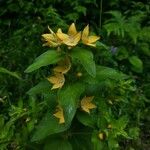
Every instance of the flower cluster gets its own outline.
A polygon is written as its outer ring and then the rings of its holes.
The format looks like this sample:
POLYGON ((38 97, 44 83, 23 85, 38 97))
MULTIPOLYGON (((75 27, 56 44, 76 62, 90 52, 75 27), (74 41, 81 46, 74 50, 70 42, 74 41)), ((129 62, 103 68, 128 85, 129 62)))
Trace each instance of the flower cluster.
POLYGON ((82 32, 81 31, 79 32, 77 31, 74 23, 72 23, 69 28, 67 34, 62 32, 63 31, 59 28, 55 34, 48 26, 48 28, 50 32, 51 33, 41 35, 46 43, 43 44, 43 46, 56 47, 58 47, 63 44, 67 45, 68 47, 72 47, 76 46, 79 42, 81 39, 82 41, 82 43, 86 45, 95 47, 96 45, 96 43, 95 42, 101 38, 98 36, 92 35, 91 37, 89 34, 89 25, 88 25, 84 28, 82 32))

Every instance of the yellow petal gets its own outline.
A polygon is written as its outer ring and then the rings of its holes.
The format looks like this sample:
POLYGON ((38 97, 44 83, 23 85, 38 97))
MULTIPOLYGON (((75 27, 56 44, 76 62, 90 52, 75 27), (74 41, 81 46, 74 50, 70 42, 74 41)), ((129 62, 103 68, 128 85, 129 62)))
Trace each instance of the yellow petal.
POLYGON ((81 32, 78 33, 74 36, 73 37, 69 37, 69 38, 63 41, 63 43, 67 45, 73 47, 71 46, 76 46, 80 40, 81 36, 81 32))
POLYGON ((45 43, 44 42, 43 46, 56 47, 60 45, 60 44, 55 42, 49 41, 45 43))
POLYGON ((53 76, 52 77, 48 77, 47 80, 53 84, 57 83, 59 81, 57 77, 53 76))
POLYGON ((56 73, 57 72, 64 74, 65 74, 70 70, 71 66, 57 66, 53 69, 56 73))
POLYGON ((69 28, 68 33, 68 35, 73 35, 77 34, 77 31, 74 23, 72 23, 69 28))
POLYGON ((82 110, 88 113, 90 113, 90 109, 92 109, 96 108, 96 105, 91 102, 93 100, 94 96, 87 97, 85 96, 81 101, 81 106, 82 110))
POLYGON ((88 40, 89 43, 93 43, 100 39, 100 37, 96 36, 90 36, 89 35, 88 40))
POLYGON ((57 33, 62 33, 62 31, 60 27, 57 31, 57 33))
POLYGON ((57 34, 56 32, 57 37, 61 40, 63 41, 70 38, 69 37, 67 34, 66 34, 58 32, 57 34))
POLYGON ((71 66, 71 63, 69 57, 67 57, 63 60, 62 60, 57 64, 60 64, 53 69, 56 73, 57 72, 64 74, 66 73, 70 70, 71 66))
POLYGON ((77 33, 73 38, 74 38, 74 43, 78 43, 80 41, 81 37, 81 32, 77 33))
POLYGON ((42 34, 42 36, 44 39, 44 40, 49 42, 50 41, 54 41, 55 39, 55 37, 51 34, 42 34))
POLYGON ((82 33, 82 42, 86 45, 87 45, 91 46, 96 47, 96 46, 95 42, 101 38, 98 36, 89 36, 89 26, 87 25, 84 29, 82 33))
POLYGON ((55 89, 60 88, 64 85, 63 81, 62 83, 57 83, 52 86, 51 90, 55 89))
POLYGON ((86 41, 89 34, 89 25, 87 25, 84 29, 82 33, 82 40, 85 41, 86 41))
POLYGON ((55 89, 60 88, 64 85, 65 79, 63 74, 59 73, 56 73, 55 71, 55 75, 47 78, 48 81, 54 85, 52 86, 51 90, 55 89))
POLYGON ((55 117, 59 119, 59 124, 65 123, 64 114, 63 113, 63 109, 59 106, 57 106, 56 113, 53 114, 55 117))
POLYGON ((57 72, 64 74, 65 74, 70 70, 71 66, 57 66, 53 69, 56 73, 57 72))
POLYGON ((84 43, 85 44, 89 46, 96 47, 96 44, 84 43))

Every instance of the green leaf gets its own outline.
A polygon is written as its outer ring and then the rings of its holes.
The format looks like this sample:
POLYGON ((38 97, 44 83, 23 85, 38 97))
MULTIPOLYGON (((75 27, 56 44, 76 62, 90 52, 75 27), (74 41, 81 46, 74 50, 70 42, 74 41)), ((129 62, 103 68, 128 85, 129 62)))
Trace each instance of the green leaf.
POLYGON ((79 130, 75 132, 75 134, 72 134, 72 136, 70 140, 73 148, 75 150, 92 150, 93 148, 93 146, 91 142, 91 130, 87 130, 86 128, 82 129, 77 129, 79 130), (77 132, 79 134, 76 134, 77 132))
POLYGON ((140 46, 140 50, 142 51, 139 51, 143 53, 141 54, 143 54, 150 57, 150 53, 149 44, 147 43, 142 43, 140 46))
POLYGON ((52 134, 58 133, 64 131, 67 127, 63 124, 59 124, 57 119, 53 116, 53 114, 55 110, 53 109, 54 110, 50 110, 41 118, 43 118, 39 124, 36 128, 35 132, 34 132, 31 140, 32 142, 37 141, 39 141, 43 139, 52 134))
POLYGON ((97 66, 96 71, 97 69, 97 73, 96 78, 98 78, 100 80, 112 79, 116 80, 120 80, 124 79, 128 77, 125 73, 124 75, 123 73, 116 70, 112 68, 101 66, 97 66))
POLYGON ((105 49, 108 50, 110 48, 108 46, 101 42, 97 41, 96 43, 96 47, 100 47, 105 49))
POLYGON ((117 120, 114 120, 114 122, 112 124, 113 127, 119 130, 123 130, 127 125, 129 120, 127 117, 128 116, 123 116, 117 120))
POLYGON ((49 149, 56 150, 72 150, 72 147, 70 143, 69 142, 69 141, 59 138, 56 138, 49 140, 47 144, 45 145, 44 150, 51 150, 49 149))
POLYGON ((96 125, 96 120, 95 116, 93 116, 83 112, 78 112, 77 114, 77 118, 83 125, 88 126, 94 128, 96 125))
POLYGON ((85 82, 88 82, 90 84, 99 84, 99 82, 104 81, 109 79, 114 80, 116 81, 121 80, 128 78, 129 77, 125 74, 123 74, 123 73, 116 70, 115 69, 103 66, 96 66, 96 76, 97 77, 93 78, 89 76, 86 76, 85 78, 85 82))
POLYGON ((80 62, 88 73, 92 76, 95 77, 96 75, 96 70, 95 63, 93 59, 93 53, 87 50, 81 48, 77 48, 73 50, 71 54, 72 57, 80 61, 80 62))
POLYGON ((0 67, 0 73, 3 73, 8 74, 18 79, 22 79, 21 78, 17 73, 13 72, 10 71, 2 67, 0 67))
POLYGON ((108 146, 110 150, 119 148, 119 145, 117 140, 113 138, 109 138, 108 141, 108 146))
POLYGON ((44 80, 46 81, 42 81, 35 86, 30 89, 27 93, 27 94, 32 95, 34 95, 42 93, 50 92, 51 88, 51 87, 48 81, 44 80))
POLYGON ((130 128, 129 131, 129 137, 134 138, 132 139, 137 139, 139 136, 140 129, 137 127, 132 127, 134 128, 130 128))
POLYGON ((50 50, 46 52, 41 55, 35 59, 34 63, 29 66, 25 71, 27 73, 29 73, 42 67, 45 66, 56 63, 57 62, 61 59, 61 57, 60 53, 55 50, 50 50))
POLYGON ((130 58, 129 56, 129 61, 131 64, 131 66, 132 70, 138 73, 142 73, 143 71, 143 63, 141 59, 136 56, 131 56, 130 58))
MULTIPOLYGON (((49 109, 49 110, 45 115, 37 127, 35 131, 31 140, 34 141, 38 141, 43 139, 52 134, 53 134, 65 131, 66 130, 70 127, 72 120, 76 112, 77 107, 79 99, 79 98, 81 94, 84 90, 84 86, 82 84, 76 83, 77 84, 70 85, 64 88, 59 91, 58 96, 59 103, 63 109, 64 113, 65 123, 60 125, 58 119, 53 116, 53 115, 55 111, 55 107, 52 108, 54 109, 49 109)), ((54 105, 52 104, 48 104, 52 106, 54 105)))
POLYGON ((121 46, 123 47, 119 47, 118 50, 116 57, 118 60, 122 60, 127 59, 129 54, 128 53, 128 52, 125 47, 121 46))
POLYGON ((82 93, 84 92, 84 88, 85 88, 83 84, 75 83, 77 84, 70 85, 61 90, 58 94, 58 99, 59 103, 63 109, 64 111, 65 120, 66 124, 69 124, 67 125, 71 124, 71 122, 76 112, 77 106, 78 108, 78 103, 80 98, 79 98, 82 93))

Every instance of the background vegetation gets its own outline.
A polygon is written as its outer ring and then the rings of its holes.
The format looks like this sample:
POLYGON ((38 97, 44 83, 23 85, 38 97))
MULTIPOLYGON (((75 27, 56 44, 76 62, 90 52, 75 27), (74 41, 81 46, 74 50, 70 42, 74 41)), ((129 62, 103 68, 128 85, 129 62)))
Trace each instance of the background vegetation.
MULTIPOLYGON (((58 143, 62 144, 62 149, 67 150, 73 149, 90 150, 96 149, 99 150, 116 149, 139 150, 148 150, 150 146, 150 115, 150 81, 150 77, 149 73, 150 67, 150 4, 147 0, 143 1, 133 0, 134 1, 124 0, 110 0, 106 1, 98 0, 62 0, 34 0, 30 1, 16 0, 0 0, 0 150, 11 149, 11 150, 24 149, 42 149, 46 150, 53 146, 56 149, 60 149, 58 143), (77 28, 82 29, 85 25, 89 24, 93 33, 100 35, 101 39, 97 44, 97 48, 93 49, 94 57, 96 64, 106 67, 102 73, 100 72, 101 81, 99 87, 92 89, 101 93, 101 103, 99 105, 102 113, 98 116, 103 116, 103 112, 111 112, 109 118, 100 117, 98 125, 93 129, 93 121, 84 114, 76 114, 70 129, 62 133, 56 134, 50 136, 40 137, 41 131, 37 127, 49 106, 47 105, 49 101, 48 97, 44 97, 41 87, 32 88, 46 77, 49 73, 50 67, 41 68, 37 71, 29 74, 23 72, 29 65, 33 63, 34 59, 49 49, 42 46, 41 34, 48 32, 47 28, 48 24, 55 32, 58 26, 66 30, 72 22, 76 22, 77 28), (117 137, 102 141, 96 138, 98 127, 105 131, 105 125, 108 120, 110 121, 113 115, 114 123, 116 128, 114 131, 117 137), (129 76, 128 79, 123 80, 119 72, 114 72, 117 70, 129 76), (67 134, 72 132, 72 137, 67 134), (36 136, 37 140, 32 140, 36 136), (118 149, 117 143, 120 145, 118 149)), ((89 78, 87 82, 95 82, 89 78)), ((49 128, 47 123, 44 128, 49 128)))

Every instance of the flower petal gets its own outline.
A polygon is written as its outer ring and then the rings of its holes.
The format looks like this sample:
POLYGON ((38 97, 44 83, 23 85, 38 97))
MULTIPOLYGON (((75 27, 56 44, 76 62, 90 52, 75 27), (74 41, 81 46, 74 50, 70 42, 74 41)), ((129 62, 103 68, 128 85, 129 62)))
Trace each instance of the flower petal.
MULTIPOLYGON (((96 44, 94 44, 86 43, 86 45, 94 47, 96 47, 96 44)), ((84 42, 84 44, 85 44, 85 43, 84 42)))
POLYGON ((81 32, 77 33, 74 37, 74 43, 78 43, 80 41, 81 37, 81 32))
POLYGON ((62 31, 60 27, 57 31, 57 33, 62 33, 62 31))
POLYGON ((63 113, 63 109, 59 106, 58 105, 56 110, 58 111, 52 115, 56 116, 55 117, 59 119, 59 124, 65 123, 64 114, 63 113))
POLYGON ((64 75, 60 73, 56 73, 55 71, 55 75, 47 78, 48 81, 54 85, 52 86, 51 90, 54 89, 60 88, 64 85, 65 81, 64 75))
POLYGON ((82 40, 85 41, 86 41, 89 34, 89 25, 88 25, 83 29, 82 36, 82 40))
POLYGON ((62 61, 60 61, 58 66, 57 66, 53 69, 56 73, 57 72, 64 74, 66 73, 70 70, 71 66, 71 63, 69 58, 67 57, 62 61))
POLYGON ((71 46, 76 46, 80 40, 81 36, 81 32, 78 33, 74 36, 73 37, 69 37, 69 39, 64 40, 63 43, 67 45, 73 47, 71 46))
POLYGON ((63 41, 69 38, 70 37, 66 34, 58 32, 57 34, 56 32, 57 37, 61 40, 63 41))
POLYGON ((82 110, 83 110, 88 113, 90 113, 90 109, 96 108, 96 105, 91 102, 93 100, 94 96, 87 97, 85 96, 81 101, 81 106, 82 110))
POLYGON ((88 42, 91 43, 93 43, 100 39, 100 37, 98 36, 89 36, 88 38, 88 42))
POLYGON ((72 23, 69 28, 68 31, 68 35, 73 35, 77 34, 77 31, 74 23, 72 23))
POLYGON ((54 38, 53 34, 42 34, 42 36, 44 39, 44 40, 49 42, 50 41, 54 41, 55 40, 55 36, 54 38))

